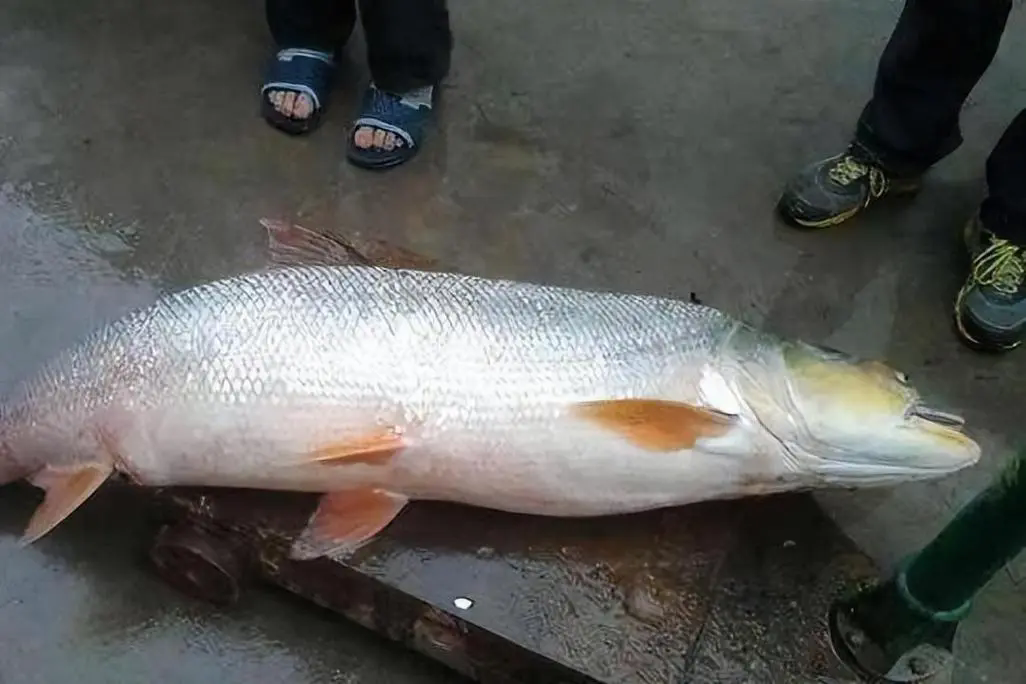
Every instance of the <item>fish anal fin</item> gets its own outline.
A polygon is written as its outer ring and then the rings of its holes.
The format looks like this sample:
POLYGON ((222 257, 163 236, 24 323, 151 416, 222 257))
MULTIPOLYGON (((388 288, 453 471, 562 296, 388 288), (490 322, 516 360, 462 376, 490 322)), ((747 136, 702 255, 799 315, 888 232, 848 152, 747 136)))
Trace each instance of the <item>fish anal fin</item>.
POLYGON ((36 509, 21 539, 21 545, 28 545, 45 535, 66 518, 92 495, 109 477, 113 471, 112 464, 90 463, 73 468, 61 469, 46 468, 31 478, 33 484, 45 490, 44 500, 36 509))
POLYGON ((294 542, 289 557, 299 560, 308 560, 327 555, 332 556, 351 553, 369 541, 396 518, 408 502, 408 497, 378 488, 368 487, 328 493, 321 497, 319 505, 298 539, 294 542))
POLYGON ((574 405, 574 411, 577 416, 599 425, 620 435, 635 445, 650 451, 673 451, 692 448, 699 438, 723 436, 734 425, 736 418, 728 414, 682 402, 653 399, 617 399, 585 402, 574 405))
POLYGON ((402 436, 393 430, 384 430, 361 436, 327 444, 316 449, 309 454, 307 460, 311 462, 332 465, 363 464, 368 465, 386 465, 406 446, 402 436))
POLYGON ((345 266, 350 265, 374 266, 401 269, 430 270, 442 270, 435 260, 385 241, 376 239, 357 242, 353 238, 315 232, 298 225, 271 218, 263 218, 260 222, 267 232, 268 240, 268 256, 271 264, 276 266, 307 265, 345 266))

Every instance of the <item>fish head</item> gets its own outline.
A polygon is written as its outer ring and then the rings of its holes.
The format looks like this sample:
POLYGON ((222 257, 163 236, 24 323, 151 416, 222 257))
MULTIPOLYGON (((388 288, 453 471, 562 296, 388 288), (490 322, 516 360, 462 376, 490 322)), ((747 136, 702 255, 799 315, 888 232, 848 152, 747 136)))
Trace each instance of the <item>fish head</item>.
POLYGON ((962 431, 964 421, 960 416, 927 406, 905 374, 880 361, 863 359, 835 350, 802 342, 785 343, 782 352, 783 374, 765 374, 761 385, 767 392, 753 407, 759 419, 800 463, 802 469, 814 472, 822 480, 841 486, 883 484, 942 476, 977 463, 981 447, 962 431))

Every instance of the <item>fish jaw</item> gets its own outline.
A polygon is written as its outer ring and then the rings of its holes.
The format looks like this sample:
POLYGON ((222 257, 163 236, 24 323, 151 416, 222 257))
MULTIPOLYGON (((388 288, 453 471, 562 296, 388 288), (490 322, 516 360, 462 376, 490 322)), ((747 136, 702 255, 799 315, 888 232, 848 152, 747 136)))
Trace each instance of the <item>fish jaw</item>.
POLYGON ((869 434, 859 443, 835 441, 811 448, 807 445, 817 443, 815 439, 790 442, 789 448, 822 482, 824 486, 845 487, 872 487, 897 485, 908 482, 939 479, 976 465, 981 457, 981 447, 975 439, 960 431, 921 424, 916 418, 905 422, 885 426, 874 434, 869 434))

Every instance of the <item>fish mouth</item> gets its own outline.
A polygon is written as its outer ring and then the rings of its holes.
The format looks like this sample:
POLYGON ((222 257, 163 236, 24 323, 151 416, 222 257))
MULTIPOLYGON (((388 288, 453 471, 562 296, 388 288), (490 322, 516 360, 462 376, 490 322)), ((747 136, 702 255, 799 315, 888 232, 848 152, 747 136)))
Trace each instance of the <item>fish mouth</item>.
POLYGON ((909 408, 908 417, 915 417, 924 420, 941 427, 957 431, 961 431, 964 428, 965 420, 962 416, 952 413, 917 404, 909 408))

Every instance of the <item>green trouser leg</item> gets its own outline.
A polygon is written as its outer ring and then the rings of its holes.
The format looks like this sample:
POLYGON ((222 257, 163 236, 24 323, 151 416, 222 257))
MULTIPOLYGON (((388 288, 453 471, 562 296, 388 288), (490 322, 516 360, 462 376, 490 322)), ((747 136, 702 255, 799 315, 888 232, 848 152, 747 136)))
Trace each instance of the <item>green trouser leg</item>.
MULTIPOLYGON (((867 589, 835 605, 831 615, 831 629, 840 656, 865 675, 883 676, 912 649, 923 644, 950 651, 957 625, 968 613, 972 599, 1002 567, 1015 557, 1026 544, 1026 449, 1022 449, 989 486, 966 505, 932 541, 902 565, 898 572, 885 582, 867 589)), ((925 663, 919 660, 918 667, 925 668, 925 663)))

